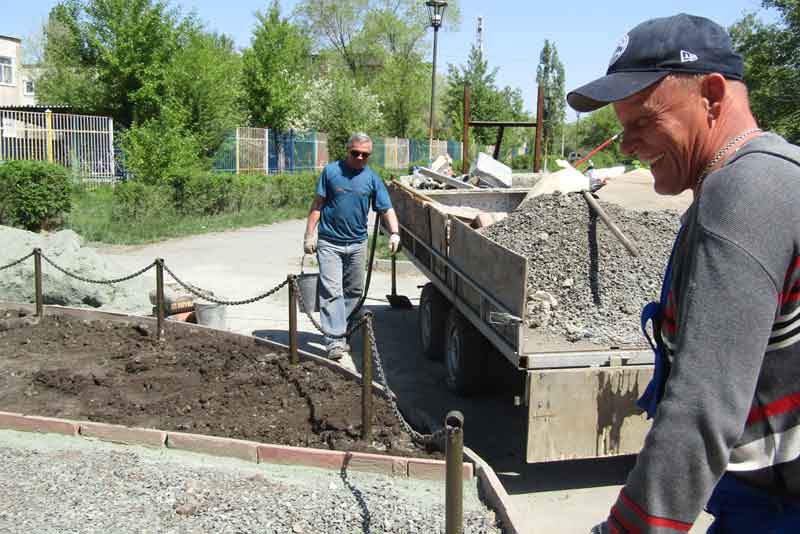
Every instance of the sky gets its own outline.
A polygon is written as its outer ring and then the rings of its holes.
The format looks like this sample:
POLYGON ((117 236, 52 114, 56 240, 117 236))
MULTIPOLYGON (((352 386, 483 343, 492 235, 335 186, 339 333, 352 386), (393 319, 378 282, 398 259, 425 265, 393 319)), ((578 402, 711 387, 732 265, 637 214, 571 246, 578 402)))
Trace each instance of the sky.
MULTIPOLYGON (((457 30, 438 32, 437 72, 443 76, 447 71, 447 64, 464 64, 476 37, 477 18, 483 16, 484 54, 490 66, 498 68, 497 85, 521 88, 526 109, 533 112, 536 105, 535 73, 544 39, 554 42, 566 73, 566 92, 604 74, 608 61, 620 38, 626 31, 647 19, 684 12, 707 17, 726 27, 741 19, 745 12, 760 12, 764 20, 773 20, 772 15, 762 9, 760 0, 681 0, 654 2, 643 0, 624 1, 572 0, 567 4, 529 0, 460 0, 462 22, 457 30)), ((256 10, 264 10, 270 0, 169 0, 186 12, 194 10, 209 28, 230 35, 239 47, 249 45, 256 10)), ((0 34, 23 38, 37 32, 56 0, 0 0, 6 5, 0 18, 0 34)), ((283 14, 290 15, 298 0, 279 0, 283 14)), ((574 114, 568 110, 568 120, 574 120, 574 114)))

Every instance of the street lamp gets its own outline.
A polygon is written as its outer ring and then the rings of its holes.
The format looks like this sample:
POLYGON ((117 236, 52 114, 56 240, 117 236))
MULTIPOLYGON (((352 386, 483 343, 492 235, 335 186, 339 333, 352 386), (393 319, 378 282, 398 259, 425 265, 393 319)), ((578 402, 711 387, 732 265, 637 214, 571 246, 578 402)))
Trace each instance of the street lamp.
POLYGON ((429 123, 429 137, 433 140, 434 124, 435 92, 436 61, 437 53, 437 40, 439 28, 442 24, 445 9, 448 5, 447 1, 441 0, 427 0, 425 4, 427 8, 429 17, 430 24, 434 30, 433 66, 432 73, 431 104, 429 123))

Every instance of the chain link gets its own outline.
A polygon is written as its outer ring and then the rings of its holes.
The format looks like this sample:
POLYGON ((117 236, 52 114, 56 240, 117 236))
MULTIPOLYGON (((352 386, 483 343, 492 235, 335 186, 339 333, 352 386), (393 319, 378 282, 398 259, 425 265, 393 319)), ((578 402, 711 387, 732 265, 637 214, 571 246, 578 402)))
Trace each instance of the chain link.
POLYGON ((2 266, 0 266, 0 270, 4 270, 15 266, 19 264, 33 256, 36 253, 32 252, 27 255, 6 265, 2 266))
POLYGON ((339 335, 333 335, 325 331, 319 323, 308 310, 299 287, 296 277, 291 277, 291 283, 296 294, 302 310, 319 332, 330 338, 338 339, 348 337, 363 324, 367 331, 373 359, 381 382, 387 395, 391 408, 401 426, 411 437, 413 441, 423 444, 440 443, 446 435, 446 431, 443 427, 432 434, 422 434, 413 429, 403 416, 397 404, 390 388, 383 368, 372 321, 372 314, 368 312, 364 315, 347 330, 345 334, 339 335))
POLYGON ((248 299, 238 300, 231 300, 219 299, 210 295, 207 291, 192 285, 184 281, 175 275, 173 271, 165 264, 163 265, 164 270, 181 286, 195 296, 214 303, 227 306, 242 305, 253 303, 268 297, 274 294, 290 282, 288 278, 273 288, 264 293, 248 299))
POLYGON ((155 263, 148 264, 148 265, 136 272, 120 278, 104 280, 98 280, 86 278, 71 272, 60 266, 44 254, 42 252, 41 256, 47 263, 68 276, 85 282, 94 284, 111 285, 129 280, 141 275, 154 267, 155 263))

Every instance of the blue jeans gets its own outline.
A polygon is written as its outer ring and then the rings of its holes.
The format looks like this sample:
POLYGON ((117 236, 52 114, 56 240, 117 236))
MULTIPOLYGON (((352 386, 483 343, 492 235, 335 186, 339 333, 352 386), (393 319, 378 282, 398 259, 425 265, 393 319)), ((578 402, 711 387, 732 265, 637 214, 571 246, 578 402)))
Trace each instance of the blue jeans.
MULTIPOLYGON (((347 319, 362 296, 364 285, 366 242, 347 245, 338 245, 319 239, 317 246, 317 256, 320 274, 318 288, 321 324, 324 331, 336 335, 344 335, 347 329, 347 319)), ((332 338, 325 336, 326 350, 345 345, 345 338, 332 338)))
POLYGON ((778 498, 738 480, 726 473, 719 482, 706 507, 707 511, 715 516, 715 520, 708 530, 706 534, 748 534, 752 533, 769 534, 788 534, 800 532, 800 504, 778 498))

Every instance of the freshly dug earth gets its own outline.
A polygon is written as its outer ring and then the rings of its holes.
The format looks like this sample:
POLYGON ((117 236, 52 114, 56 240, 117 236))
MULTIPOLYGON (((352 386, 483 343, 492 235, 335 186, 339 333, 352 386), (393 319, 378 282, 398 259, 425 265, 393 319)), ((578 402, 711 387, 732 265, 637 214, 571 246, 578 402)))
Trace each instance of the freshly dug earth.
POLYGON ((613 204, 598 202, 620 231, 638 247, 639 257, 632 257, 604 223, 593 212, 582 195, 556 193, 534 197, 521 205, 505 219, 487 228, 486 236, 529 259, 527 287, 529 303, 526 324, 532 328, 541 328, 574 342, 584 340, 607 346, 641 345, 644 341, 639 324, 640 309, 649 301, 658 299, 662 279, 673 241, 680 225, 678 213, 669 210, 645 212, 630 211, 613 204))
POLYGON ((422 457, 442 458, 440 453, 420 449, 402 429, 387 400, 375 394, 371 444, 361 441, 361 385, 311 361, 292 366, 287 354, 244 337, 238 339, 209 330, 166 323, 165 342, 157 342, 150 327, 140 321, 83 320, 61 315, 46 315, 42 321, 17 311, 0 314, 0 410, 56 417, 228 437, 285 445, 422 457))

